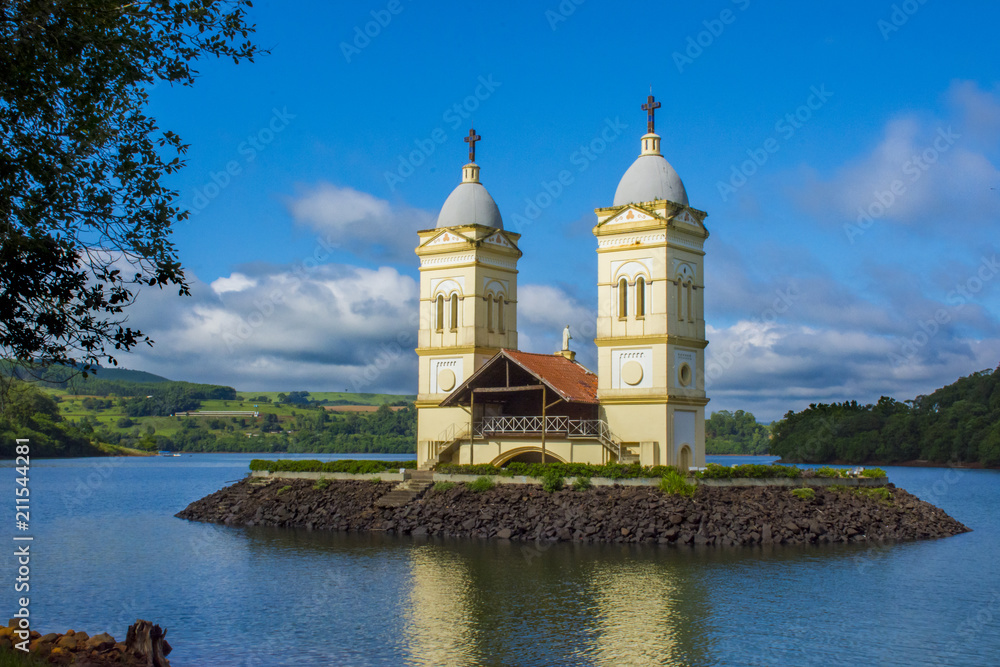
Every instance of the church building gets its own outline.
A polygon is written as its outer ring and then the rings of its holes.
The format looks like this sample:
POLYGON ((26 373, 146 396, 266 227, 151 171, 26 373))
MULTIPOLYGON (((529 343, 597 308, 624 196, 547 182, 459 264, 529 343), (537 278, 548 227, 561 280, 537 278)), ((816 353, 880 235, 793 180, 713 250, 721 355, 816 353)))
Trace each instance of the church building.
POLYGON ((517 350, 517 283, 520 235, 504 229, 500 210, 480 180, 480 168, 475 159, 476 142, 482 138, 472 129, 469 134, 469 163, 462 168, 462 181, 444 202, 434 229, 419 231, 420 291, 418 422, 418 464, 422 469, 445 463, 502 465, 510 461, 613 462, 676 466, 682 470, 705 465, 705 368, 704 273, 705 212, 690 207, 682 180, 660 152, 660 136, 654 132, 654 112, 660 105, 651 94, 642 108, 647 111, 647 132, 641 139, 641 153, 621 178, 610 207, 596 208, 598 318, 597 329, 598 368, 596 374, 577 363, 569 345, 569 327, 563 333, 563 349, 551 355, 517 350))

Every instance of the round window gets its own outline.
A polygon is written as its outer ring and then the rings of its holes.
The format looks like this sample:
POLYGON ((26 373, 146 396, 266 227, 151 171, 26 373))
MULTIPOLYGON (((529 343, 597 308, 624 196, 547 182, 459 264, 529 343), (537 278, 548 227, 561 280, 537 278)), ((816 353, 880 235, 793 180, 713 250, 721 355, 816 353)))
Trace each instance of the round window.
POLYGON ((678 378, 680 385, 686 387, 690 385, 692 380, 692 370, 689 364, 683 362, 678 371, 678 378))

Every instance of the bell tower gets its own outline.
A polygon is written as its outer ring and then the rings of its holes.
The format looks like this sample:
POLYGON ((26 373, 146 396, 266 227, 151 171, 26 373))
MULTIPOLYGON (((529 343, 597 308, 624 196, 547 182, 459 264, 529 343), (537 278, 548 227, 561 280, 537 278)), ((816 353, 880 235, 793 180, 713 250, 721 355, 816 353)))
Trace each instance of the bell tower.
POLYGON ((704 466, 705 416, 704 351, 706 346, 704 312, 704 243, 709 234, 703 223, 707 213, 690 207, 682 180, 660 152, 661 137, 655 133, 654 111, 662 105, 650 95, 643 109, 647 111, 647 133, 641 138, 641 153, 620 180, 612 206, 596 209, 597 223, 593 230, 598 242, 598 312, 596 340, 598 351, 598 397, 610 429, 645 465, 704 466))
POLYGON ((472 129, 464 140, 469 143, 469 163, 462 167, 462 181, 447 198, 439 214, 435 228, 419 231, 419 244, 415 251, 420 259, 420 313, 417 354, 419 358, 418 419, 418 466, 433 465, 437 443, 453 440, 469 422, 469 414, 460 407, 439 407, 439 403, 502 348, 517 349, 517 263, 522 254, 517 245, 520 235, 504 230, 498 206, 479 180, 480 168, 475 160, 476 142, 482 138, 472 129))

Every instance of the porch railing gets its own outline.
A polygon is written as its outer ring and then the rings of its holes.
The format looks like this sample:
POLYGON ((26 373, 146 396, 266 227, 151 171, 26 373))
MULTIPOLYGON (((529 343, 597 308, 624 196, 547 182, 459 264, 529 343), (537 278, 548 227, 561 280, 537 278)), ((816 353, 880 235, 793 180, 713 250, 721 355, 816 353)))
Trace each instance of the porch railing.
POLYGON ((604 420, 596 419, 573 419, 563 416, 493 416, 484 418, 475 424, 474 430, 475 436, 484 437, 498 435, 516 435, 541 434, 543 419, 546 433, 555 435, 564 434, 569 438, 595 438, 620 461, 621 455, 621 441, 612 433, 604 420))

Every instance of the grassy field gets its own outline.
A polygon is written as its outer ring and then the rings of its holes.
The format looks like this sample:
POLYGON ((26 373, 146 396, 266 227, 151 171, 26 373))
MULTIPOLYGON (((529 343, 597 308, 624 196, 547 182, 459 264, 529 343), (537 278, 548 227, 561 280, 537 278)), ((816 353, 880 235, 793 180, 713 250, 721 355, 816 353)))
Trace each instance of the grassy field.
MULTIPOLYGON (((145 434, 173 438, 194 424, 219 436, 245 434, 267 438, 270 434, 262 432, 266 416, 272 414, 276 416, 282 431, 300 428, 306 423, 299 419, 311 420, 321 408, 315 405, 300 405, 250 400, 203 400, 198 411, 232 412, 258 412, 258 417, 237 415, 175 416, 158 416, 128 417, 116 397, 73 395, 62 389, 40 387, 41 391, 55 398, 63 419, 74 421, 89 421, 95 429, 131 436, 131 442, 145 434), (83 402, 89 399, 111 405, 102 409, 86 409, 83 402)), ((378 406, 415 398, 401 395, 367 394, 340 392, 316 392, 309 395, 312 400, 350 401, 353 405, 378 406)), ((144 453, 138 450, 112 445, 101 445, 104 450, 118 454, 144 453)), ((239 392, 239 396, 245 398, 267 396, 275 401, 280 392, 250 392, 239 392)))
MULTIPOLYGON (((347 401, 352 405, 379 405, 403 401, 410 402, 415 401, 417 395, 400 395, 342 392, 309 392, 309 398, 314 401, 347 401)), ((260 396, 266 396, 273 402, 278 400, 277 395, 281 393, 289 394, 289 392, 261 391, 251 390, 238 390, 239 395, 249 398, 256 398, 260 396)))

